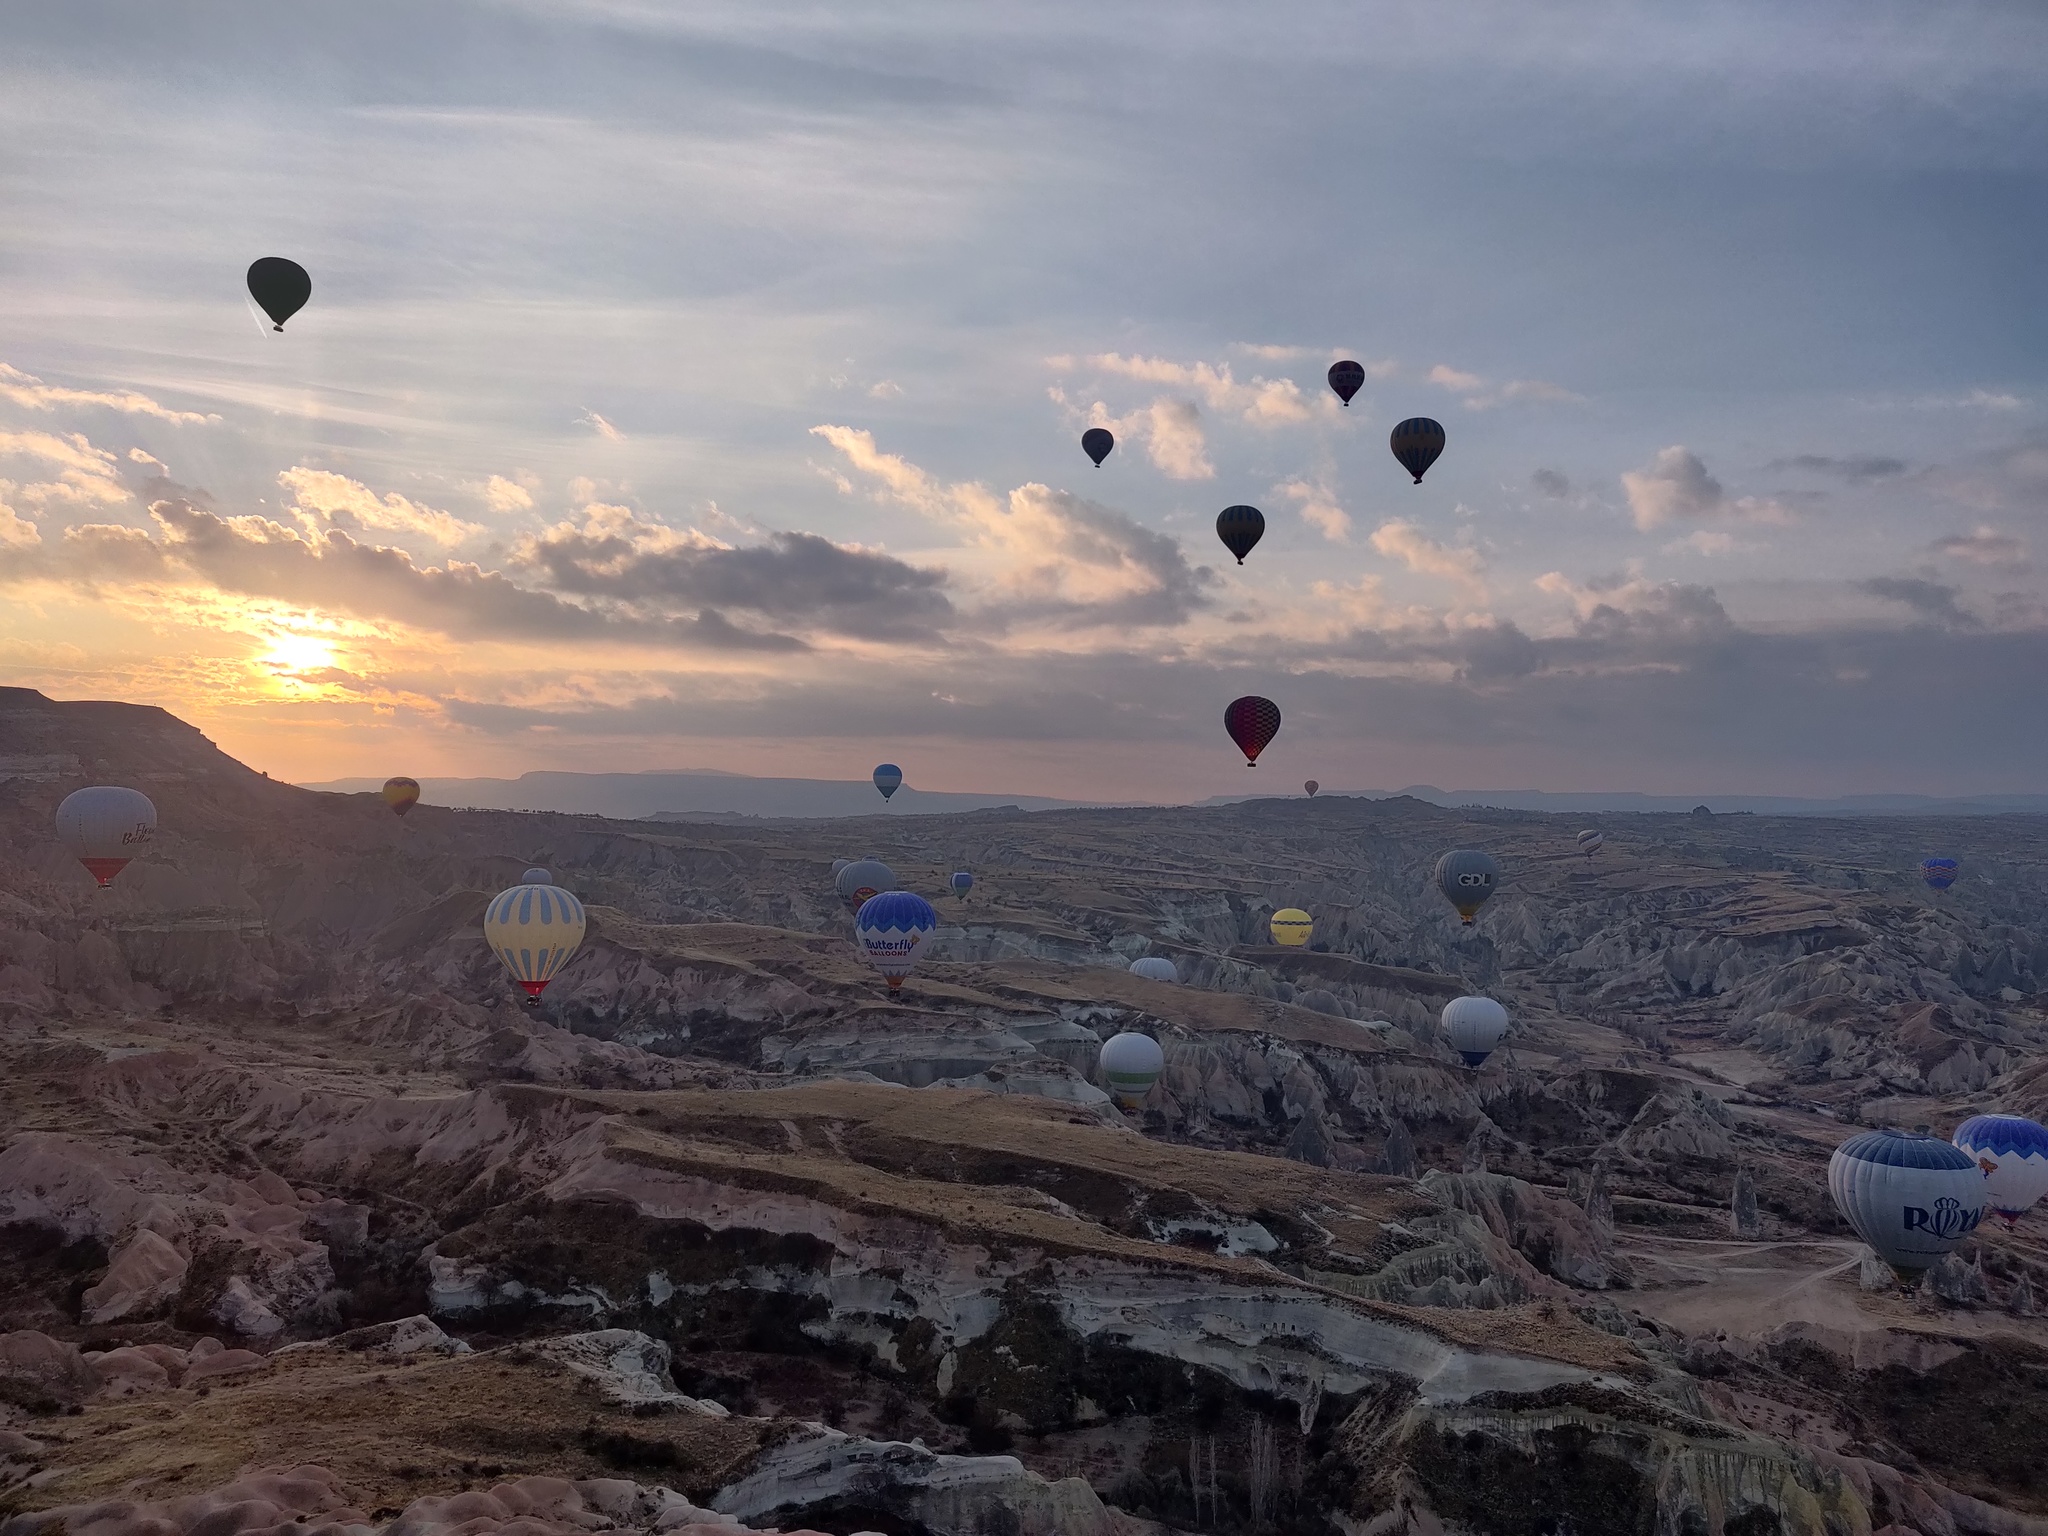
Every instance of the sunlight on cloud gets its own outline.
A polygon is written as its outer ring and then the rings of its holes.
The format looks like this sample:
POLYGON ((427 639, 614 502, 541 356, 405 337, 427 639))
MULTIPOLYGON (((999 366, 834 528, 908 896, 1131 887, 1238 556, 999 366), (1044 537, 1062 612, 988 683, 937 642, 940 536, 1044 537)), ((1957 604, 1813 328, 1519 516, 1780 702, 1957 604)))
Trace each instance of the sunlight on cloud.
POLYGON ((318 530, 325 526, 360 527, 420 535, 443 547, 452 547, 486 531, 481 525, 460 520, 447 512, 419 505, 393 492, 381 498, 361 483, 332 472, 295 467, 278 475, 278 484, 292 494, 293 510, 309 530, 318 530))
POLYGON ((149 416, 176 424, 202 424, 221 421, 220 416, 173 410, 138 392, 132 391, 108 392, 81 390, 46 384, 36 377, 0 362, 0 397, 29 409, 47 411, 59 406, 97 406, 125 413, 149 416))

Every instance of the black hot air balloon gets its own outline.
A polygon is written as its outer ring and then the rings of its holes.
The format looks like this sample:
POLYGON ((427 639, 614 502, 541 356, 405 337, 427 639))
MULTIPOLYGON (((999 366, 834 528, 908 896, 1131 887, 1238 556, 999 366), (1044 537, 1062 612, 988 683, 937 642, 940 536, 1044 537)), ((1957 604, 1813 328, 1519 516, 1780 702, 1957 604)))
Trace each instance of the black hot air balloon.
POLYGON ((279 257, 263 257, 252 263, 247 274, 247 284, 251 295, 272 321, 274 330, 281 332, 285 321, 302 308, 309 299, 311 288, 310 277, 304 268, 290 259, 279 257))
POLYGON ((1257 696, 1244 696, 1233 701, 1226 709, 1224 720, 1227 732, 1246 757, 1248 767, 1255 767, 1257 757, 1276 735, 1281 723, 1281 713, 1273 701, 1257 696))
POLYGON ((1242 565, 1245 557, 1259 542, 1265 529, 1265 520, 1259 509, 1248 505, 1234 505, 1225 509, 1218 515, 1216 527, 1219 538, 1236 558, 1238 564, 1242 565))
POLYGON ((1363 384, 1366 370, 1357 361, 1346 359, 1332 364, 1327 375, 1330 386, 1346 407, 1363 384))
POLYGON ((1084 432, 1081 438, 1081 445, 1098 469, 1113 448, 1115 442, 1112 432, 1100 427, 1093 427, 1084 432))
POLYGON ((1414 483, 1420 484, 1426 471, 1443 452, 1447 439, 1442 425, 1430 418, 1411 418, 1396 424, 1390 436, 1390 447, 1395 457, 1413 476, 1414 483))

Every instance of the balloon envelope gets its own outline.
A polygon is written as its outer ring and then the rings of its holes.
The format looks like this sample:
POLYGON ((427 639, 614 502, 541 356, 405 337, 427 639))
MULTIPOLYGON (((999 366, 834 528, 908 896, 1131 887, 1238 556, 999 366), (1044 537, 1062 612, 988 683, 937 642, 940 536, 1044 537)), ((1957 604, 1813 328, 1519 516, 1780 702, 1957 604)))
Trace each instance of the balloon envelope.
POLYGON ((1505 1036, 1509 1022, 1507 1011, 1497 1000, 1478 996, 1466 996, 1451 1000, 1442 1010, 1441 1021, 1447 1043, 1458 1052, 1467 1066, 1476 1067, 1482 1064, 1505 1036))
POLYGON ((1289 947, 1301 947, 1308 944, 1312 930, 1312 917, 1308 912, 1297 908, 1285 908, 1276 911, 1268 923, 1274 944, 1289 947))
POLYGON ((1985 1180, 1974 1161, 1962 1150, 1931 1135, 1883 1129, 1861 1133, 1837 1147, 1828 1168, 1829 1189, 1842 1213, 1854 1230, 1900 1277, 1910 1283, 1959 1244, 1980 1222, 1986 1206, 1985 1180))
POLYGON ((1244 696, 1235 700, 1227 707, 1224 719, 1227 732, 1246 757, 1248 766, 1255 766, 1257 757, 1276 735, 1281 723, 1280 711, 1272 701, 1259 696, 1244 696))
POLYGON ((1958 877, 1959 869, 1958 861, 1951 858, 1930 858, 1922 861, 1921 870, 1923 879, 1928 886, 1938 891, 1944 891, 1950 888, 1958 877))
POLYGON ((531 885, 552 885, 554 882, 550 871, 541 867, 530 867, 522 873, 521 883, 531 885))
POLYGON ((1596 830, 1588 829, 1577 833, 1576 842, 1579 849, 1589 857, 1598 851, 1604 844, 1604 835, 1596 830))
POLYGON ((1395 425, 1390 435, 1390 447, 1395 457, 1413 477, 1414 483, 1420 484, 1424 474, 1442 453, 1446 442, 1444 428, 1431 418, 1412 418, 1395 425))
POLYGON ((952 890, 958 895, 964 897, 971 889, 974 882, 971 872, 965 871, 956 871, 950 876, 949 883, 952 890))
POLYGON ((1236 505, 1227 508, 1217 516, 1216 527, 1219 538, 1236 558, 1238 564, 1242 565, 1245 557, 1260 540, 1265 529, 1265 519, 1258 508, 1247 505, 1236 505))
POLYGON ((1499 866, 1485 853, 1474 850, 1459 850, 1442 855, 1435 868, 1435 880, 1440 891, 1458 912, 1464 925, 1471 925, 1475 915, 1493 893, 1499 877, 1499 866))
POLYGON ((875 786, 887 801, 900 786, 903 780, 903 773, 899 766, 889 763, 877 765, 872 775, 875 786))
POLYGON ((310 276, 297 262, 281 257, 264 257, 252 263, 247 273, 247 286, 252 297, 273 323, 274 330, 281 332, 285 321, 303 307, 310 297, 310 276))
POLYGON ((846 864, 835 878, 835 888, 850 910, 857 912, 866 901, 879 893, 895 891, 897 883, 893 871, 879 860, 863 859, 846 864))
POLYGON ((2033 1120, 2017 1115, 1992 1114, 1972 1117, 1958 1127, 1952 1138, 1953 1145, 1970 1157, 1984 1174, 1987 1203, 2010 1227, 2048 1191, 2048 1128, 2033 1120))
POLYGON ((1159 1078, 1164 1064, 1163 1051, 1155 1039, 1142 1033, 1127 1031, 1113 1036, 1103 1047, 1100 1056, 1101 1071, 1108 1090, 1117 1103, 1126 1110, 1136 1110, 1159 1078))
POLYGON ((1308 797, 1313 798, 1318 793, 1320 786, 1318 781, 1311 779, 1304 782, 1304 790, 1308 797))
POLYGON ((583 941, 587 919, 581 902, 572 894, 547 882, 545 870, 529 870, 521 882, 494 897, 484 913, 483 930, 488 944, 511 975, 531 996, 537 998, 583 941))
POLYGON ((1146 956, 1132 962, 1129 968, 1132 974, 1148 979, 1166 982, 1178 982, 1177 969, 1171 961, 1163 957, 1146 956))
POLYGON ((1346 407, 1365 381, 1365 370, 1356 360, 1343 360, 1332 364, 1327 375, 1330 386, 1346 407))
POLYGON ((914 969, 938 925, 936 913, 928 902, 913 893, 891 890, 871 896, 861 906, 855 920, 856 941, 867 958, 886 979, 890 988, 896 990, 914 969))
POLYGON ((1089 429, 1081 436, 1081 445, 1096 467, 1099 467, 1114 447, 1114 436, 1108 429, 1098 427, 1089 429))
POLYGON ((842 858, 834 860, 831 866, 831 874, 835 882, 839 874, 853 861, 849 859, 842 858))
POLYGON ((421 790, 417 781, 408 777, 395 777, 386 781, 381 792, 383 800, 399 817, 403 818, 420 798, 421 790))
POLYGON ((58 806, 54 825, 59 839, 92 874, 100 887, 107 887, 123 867, 152 839, 157 823, 155 806, 143 793, 123 786, 90 786, 73 792, 58 806))

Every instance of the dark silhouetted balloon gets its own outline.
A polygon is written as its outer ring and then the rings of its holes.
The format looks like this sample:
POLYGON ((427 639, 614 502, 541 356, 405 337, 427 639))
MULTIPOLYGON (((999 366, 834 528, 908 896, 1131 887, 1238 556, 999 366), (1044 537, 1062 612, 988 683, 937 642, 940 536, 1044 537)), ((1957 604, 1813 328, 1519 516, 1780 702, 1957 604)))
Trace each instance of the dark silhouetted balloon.
POLYGON ((874 770, 872 776, 875 786, 887 802, 903 782, 903 771, 893 763, 879 764, 874 770))
POLYGON ((1445 429, 1435 420, 1428 418, 1411 418, 1396 424, 1390 436, 1390 447, 1395 457, 1411 474, 1415 483, 1420 484, 1425 473, 1443 452, 1446 441, 1445 429))
POLYGON ((397 816, 403 818, 420 798, 421 788, 415 779, 400 776, 387 780, 382 790, 382 798, 397 816))
POLYGON ((1098 469, 1114 447, 1115 441, 1112 433, 1105 428, 1096 427, 1088 429, 1082 436, 1080 444, 1098 469))
POLYGON ((1312 798, 1318 793, 1320 786, 1317 780, 1311 779, 1304 782, 1304 790, 1308 797, 1312 798))
POLYGON ((250 294, 272 321, 274 330, 281 332, 286 321, 307 303, 311 290, 310 277, 304 268, 290 259, 279 257, 263 257, 252 263, 246 276, 250 294))
POLYGON ((1248 505, 1234 505, 1223 510, 1218 516, 1216 525, 1218 536, 1241 566, 1245 557, 1259 542, 1265 529, 1265 520, 1259 509, 1248 505))
POLYGON ((1244 696, 1235 700, 1227 707, 1224 719, 1227 732, 1246 757, 1248 766, 1255 766, 1257 757, 1276 735, 1281 723, 1281 713, 1273 701, 1257 696, 1244 696))
POLYGON ((1363 384, 1366 372, 1359 363, 1353 360, 1343 360, 1333 364, 1328 371, 1328 383, 1346 407, 1363 384))

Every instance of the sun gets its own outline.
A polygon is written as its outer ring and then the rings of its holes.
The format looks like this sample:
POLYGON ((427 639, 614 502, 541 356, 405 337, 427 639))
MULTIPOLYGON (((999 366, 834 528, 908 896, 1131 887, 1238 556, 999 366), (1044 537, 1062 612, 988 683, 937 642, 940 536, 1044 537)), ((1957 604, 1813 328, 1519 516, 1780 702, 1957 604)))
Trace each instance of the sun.
POLYGON ((271 648, 257 660, 277 674, 298 675, 322 670, 334 666, 335 656, 333 646, 327 639, 309 635, 285 633, 272 636, 271 648))

